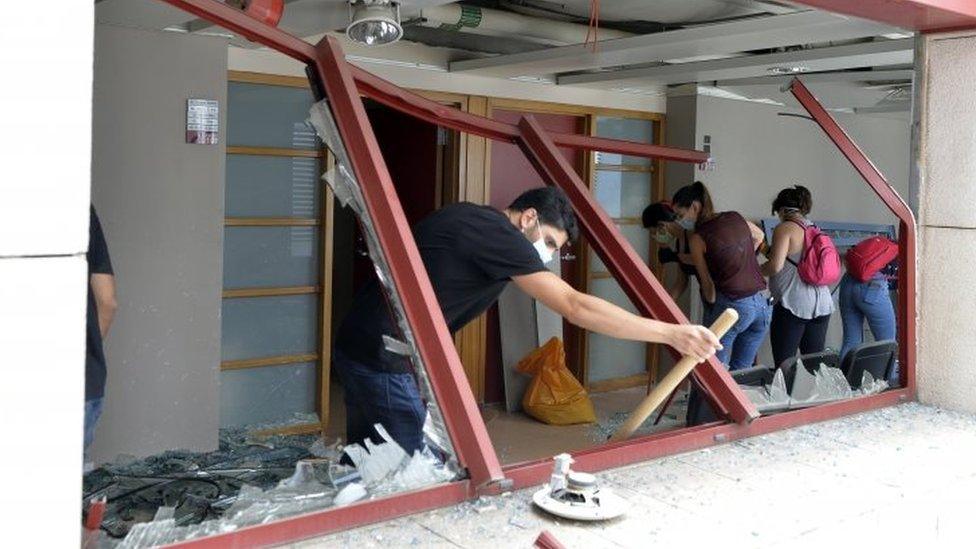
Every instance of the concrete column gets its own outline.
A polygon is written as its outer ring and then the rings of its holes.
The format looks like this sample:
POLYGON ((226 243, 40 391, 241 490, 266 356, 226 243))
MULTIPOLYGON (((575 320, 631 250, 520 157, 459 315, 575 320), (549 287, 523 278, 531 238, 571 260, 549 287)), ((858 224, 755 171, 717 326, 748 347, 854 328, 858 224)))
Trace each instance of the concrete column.
POLYGON ((920 249, 918 271, 919 297, 918 395, 922 402, 976 413, 976 322, 972 319, 976 308, 976 293, 972 286, 973 266, 976 262, 976 94, 973 90, 972 75, 976 62, 976 30, 963 33, 931 35, 921 39, 920 72, 918 156, 920 249))

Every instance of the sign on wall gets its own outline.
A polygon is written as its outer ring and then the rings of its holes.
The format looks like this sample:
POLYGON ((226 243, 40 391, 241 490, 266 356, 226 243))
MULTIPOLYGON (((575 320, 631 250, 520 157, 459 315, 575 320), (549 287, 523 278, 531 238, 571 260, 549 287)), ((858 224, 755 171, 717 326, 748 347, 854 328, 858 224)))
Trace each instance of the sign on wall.
POLYGON ((186 128, 186 142, 200 144, 217 144, 219 128, 219 109, 217 100, 201 99, 187 99, 186 128))

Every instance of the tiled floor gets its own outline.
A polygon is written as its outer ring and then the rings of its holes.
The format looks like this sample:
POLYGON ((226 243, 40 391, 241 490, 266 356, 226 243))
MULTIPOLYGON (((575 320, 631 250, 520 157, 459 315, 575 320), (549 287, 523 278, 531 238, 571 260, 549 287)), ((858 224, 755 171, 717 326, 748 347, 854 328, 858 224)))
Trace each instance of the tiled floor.
POLYGON ((566 547, 704 547, 713 542, 715 547, 825 548, 912 547, 976 547, 970 528, 976 508, 976 416, 959 414, 913 403, 737 442, 602 473, 599 479, 632 502, 626 517, 600 524, 579 524, 546 516, 531 506, 532 489, 455 506, 308 541, 293 547, 490 547, 494 548, 529 547, 543 528, 551 531, 566 547))

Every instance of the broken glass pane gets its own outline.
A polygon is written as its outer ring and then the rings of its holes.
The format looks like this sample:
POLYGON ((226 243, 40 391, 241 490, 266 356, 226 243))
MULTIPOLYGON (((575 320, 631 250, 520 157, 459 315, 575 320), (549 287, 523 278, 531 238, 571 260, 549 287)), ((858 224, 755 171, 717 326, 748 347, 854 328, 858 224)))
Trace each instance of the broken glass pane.
MULTIPOLYGON (((404 351, 409 354, 422 396, 426 402, 431 421, 437 426, 437 432, 445 432, 444 420, 434 394, 428 375, 412 330, 406 319, 405 310, 390 276, 391 271, 383 250, 361 191, 360 183, 356 178, 347 152, 327 102, 323 100, 313 105, 310 111, 309 123, 314 127, 319 137, 335 156, 335 166, 323 177, 342 204, 352 209, 360 221, 369 253, 374 264, 378 279, 388 298, 400 332, 395 339, 404 344, 404 351)), ((444 436, 439 441, 439 450, 444 453, 445 461, 453 468, 458 470, 456 454, 449 437, 444 436)))

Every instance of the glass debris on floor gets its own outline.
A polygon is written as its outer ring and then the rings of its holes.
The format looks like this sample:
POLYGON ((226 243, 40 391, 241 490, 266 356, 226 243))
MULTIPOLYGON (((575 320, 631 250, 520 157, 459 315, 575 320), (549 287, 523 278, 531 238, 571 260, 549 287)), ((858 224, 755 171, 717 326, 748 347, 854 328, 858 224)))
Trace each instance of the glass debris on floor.
POLYGON ((121 458, 84 475, 84 503, 104 496, 107 504, 97 546, 126 548, 149 547, 232 531, 246 526, 265 523, 302 513, 449 481, 457 476, 457 467, 442 464, 433 450, 427 449, 410 456, 377 425, 384 442, 377 444, 367 440, 365 448, 357 444, 342 447, 338 440, 324 440, 320 435, 278 435, 252 437, 253 428, 222 429, 218 451, 203 453, 175 450, 141 459, 121 458), (346 465, 339 462, 344 452, 356 465, 346 465))
POLYGON ((869 372, 863 372, 860 389, 853 389, 841 370, 822 363, 811 373, 799 359, 795 367, 795 376, 789 389, 783 369, 777 368, 770 383, 758 387, 746 386, 739 386, 760 412, 766 413, 807 407, 862 396, 877 394, 889 388, 888 383, 884 380, 875 380, 869 372))

